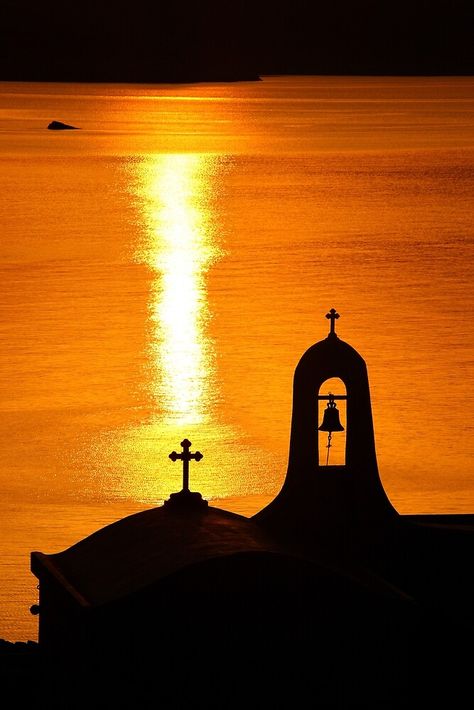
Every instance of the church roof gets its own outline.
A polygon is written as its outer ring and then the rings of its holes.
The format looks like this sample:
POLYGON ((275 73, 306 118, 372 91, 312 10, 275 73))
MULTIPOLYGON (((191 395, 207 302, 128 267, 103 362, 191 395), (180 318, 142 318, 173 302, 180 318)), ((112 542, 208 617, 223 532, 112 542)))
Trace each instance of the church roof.
POLYGON ((101 529, 62 552, 50 555, 34 551, 31 556, 31 565, 33 573, 42 578, 46 574, 56 579, 83 606, 95 606, 126 597, 155 584, 178 571, 214 559, 245 553, 279 552, 276 546, 257 524, 240 515, 212 507, 205 507, 184 511, 162 506, 134 514, 101 529))
POLYGON ((169 454, 170 460, 182 462, 184 487, 161 506, 121 519, 57 554, 31 553, 31 569, 40 581, 40 645, 77 672, 70 658, 77 660, 82 684, 84 668, 113 669, 105 684, 108 700, 111 688, 123 701, 120 677, 130 677, 131 705, 144 678, 151 679, 150 693, 155 702, 157 658, 161 674, 160 691, 169 691, 173 707, 194 705, 203 679, 211 668, 226 697, 240 687, 245 688, 239 707, 255 692, 255 678, 269 703, 278 704, 286 687, 285 704, 294 704, 296 688, 314 691, 327 680, 319 698, 338 702, 334 690, 344 680, 351 701, 362 677, 369 677, 369 686, 359 693, 361 698, 373 697, 378 708, 395 676, 401 679, 394 704, 403 704, 410 679, 415 678, 421 704, 433 674, 444 679, 449 699, 464 669, 463 639, 474 623, 471 563, 473 550, 473 516, 402 516, 392 507, 378 474, 367 368, 362 357, 334 333, 338 312, 333 309, 326 316, 331 322, 329 335, 305 351, 295 371, 288 474, 278 496, 252 519, 209 506, 200 493, 189 490, 189 463, 204 458, 186 438, 181 442, 182 452, 169 454), (345 399, 345 464, 338 467, 319 464, 319 403, 345 399), (333 376, 341 381, 345 392, 324 394, 321 385, 333 376), (419 657, 429 658, 429 676, 420 675, 419 657))

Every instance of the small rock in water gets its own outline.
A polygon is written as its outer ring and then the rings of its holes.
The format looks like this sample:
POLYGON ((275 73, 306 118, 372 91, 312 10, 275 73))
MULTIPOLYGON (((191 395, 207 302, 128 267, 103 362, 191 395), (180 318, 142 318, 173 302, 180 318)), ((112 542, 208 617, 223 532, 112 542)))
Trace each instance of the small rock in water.
POLYGON ((48 125, 48 129, 51 130, 77 130, 77 127, 63 123, 63 122, 56 121, 54 120, 48 125))

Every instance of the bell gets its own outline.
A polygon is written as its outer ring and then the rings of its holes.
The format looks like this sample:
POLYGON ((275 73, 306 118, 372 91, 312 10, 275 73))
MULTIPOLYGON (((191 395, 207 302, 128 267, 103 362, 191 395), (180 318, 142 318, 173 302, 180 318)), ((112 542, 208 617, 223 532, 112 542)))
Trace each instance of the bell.
POLYGON ((329 397, 329 401, 323 415, 323 420, 321 424, 317 430, 330 432, 339 431, 343 431, 344 428, 341 424, 339 418, 339 411, 334 400, 334 398, 330 393, 329 397))

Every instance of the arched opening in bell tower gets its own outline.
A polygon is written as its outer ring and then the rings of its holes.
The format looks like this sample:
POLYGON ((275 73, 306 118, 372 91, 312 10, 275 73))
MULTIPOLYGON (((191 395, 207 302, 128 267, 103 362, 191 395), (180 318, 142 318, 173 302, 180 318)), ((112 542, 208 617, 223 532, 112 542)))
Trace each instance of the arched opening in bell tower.
POLYGON ((347 400, 346 386, 340 378, 334 377, 326 380, 322 383, 318 393, 318 447, 319 459, 318 463, 319 467, 334 466, 346 466, 347 400))

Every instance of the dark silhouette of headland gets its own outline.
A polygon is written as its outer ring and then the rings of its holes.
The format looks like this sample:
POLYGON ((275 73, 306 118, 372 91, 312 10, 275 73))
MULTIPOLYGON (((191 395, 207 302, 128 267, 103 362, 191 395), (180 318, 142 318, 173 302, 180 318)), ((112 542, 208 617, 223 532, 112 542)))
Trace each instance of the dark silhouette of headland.
POLYGON ((306 0, 262 0, 255 3, 238 0, 228 4, 217 0, 159 2, 148 0, 109 4, 92 0, 51 5, 4 0, 0 10, 0 81, 168 83, 255 81, 263 75, 474 75, 474 44, 472 40, 474 6, 471 0, 428 2, 408 0, 358 0, 340 0, 323 3, 306 0))
POLYGON ((182 465, 183 487, 162 506, 126 517, 57 554, 31 553, 31 569, 39 581, 39 642, 35 665, 27 671, 32 682, 21 689, 43 707, 147 707, 153 702, 164 708, 200 707, 202 703, 223 707, 329 707, 342 708, 459 707, 471 689, 474 616, 472 564, 474 533, 474 515, 399 515, 388 499, 378 473, 367 366, 359 353, 336 334, 337 311, 329 310, 330 333, 304 353, 295 369, 288 471, 282 489, 269 505, 251 518, 215 508, 190 488, 190 466, 204 459, 187 438, 169 457, 182 465), (330 456, 331 441, 343 433, 346 438, 344 463, 333 466, 330 456), (338 377, 343 392, 323 394, 323 382, 338 377), (318 430, 327 433, 327 450, 320 463, 318 430), (341 423, 338 405, 345 401, 345 419, 341 423), (318 403, 326 406, 321 424, 318 418, 318 403))

